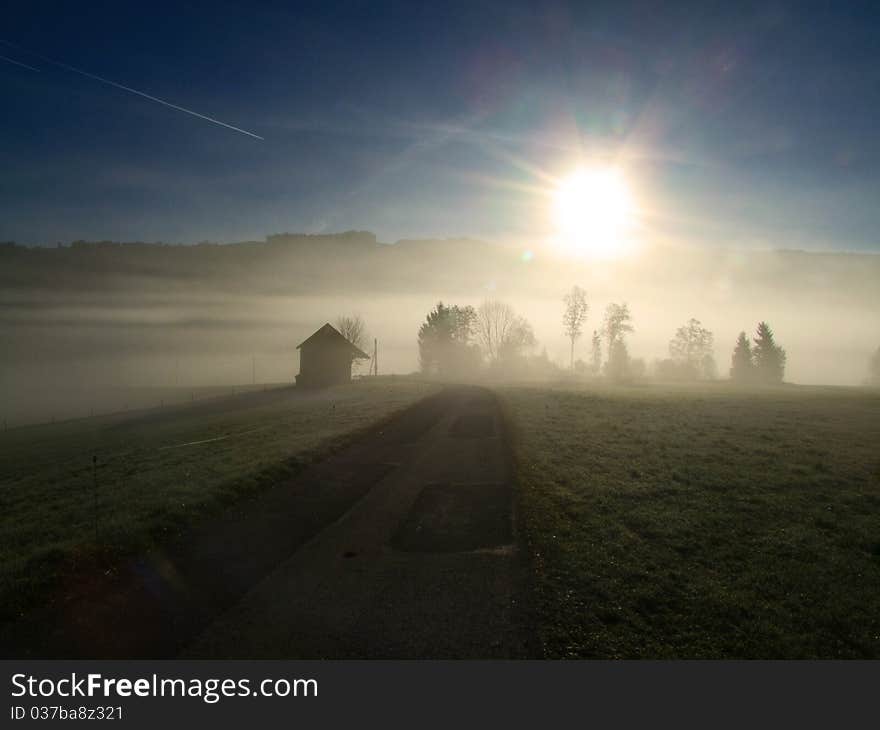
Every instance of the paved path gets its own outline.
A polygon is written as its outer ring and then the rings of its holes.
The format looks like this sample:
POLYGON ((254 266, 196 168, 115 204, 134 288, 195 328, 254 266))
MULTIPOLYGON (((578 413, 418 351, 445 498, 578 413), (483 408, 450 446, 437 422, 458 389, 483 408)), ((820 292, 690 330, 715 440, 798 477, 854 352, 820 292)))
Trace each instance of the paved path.
POLYGON ((424 406, 426 417, 422 428, 361 443, 324 467, 329 478, 345 467, 383 475, 347 512, 299 548, 232 607, 214 620, 183 652, 184 656, 210 658, 485 658, 530 656, 534 647, 525 620, 523 564, 515 546, 510 461, 503 426, 494 395, 483 388, 451 388, 424 406))
POLYGON ((0 628, 0 656, 20 658, 165 658, 179 655, 209 657, 371 658, 516 657, 535 654, 523 606, 525 571, 516 547, 509 453, 497 403, 491 391, 474 387, 453 387, 427 398, 373 429, 336 454, 182 534, 137 559, 102 570, 88 565, 66 578, 56 597, 24 618, 0 628))

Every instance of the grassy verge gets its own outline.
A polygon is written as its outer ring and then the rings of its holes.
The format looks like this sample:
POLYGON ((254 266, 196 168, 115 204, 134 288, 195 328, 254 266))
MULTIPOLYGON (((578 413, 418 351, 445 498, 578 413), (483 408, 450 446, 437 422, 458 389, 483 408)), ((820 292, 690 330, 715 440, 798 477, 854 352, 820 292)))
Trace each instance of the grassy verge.
POLYGON ((289 388, 241 395, 139 413, 15 429, 0 434, 0 618, 12 619, 50 589, 55 575, 81 561, 110 561, 161 540, 223 506, 297 472, 302 466, 351 441, 358 433, 434 391, 433 386, 401 379, 384 379, 373 382, 362 382, 304 396, 289 388))
POLYGON ((540 635, 547 657, 772 657, 880 657, 880 396, 869 391, 793 387, 742 393, 720 386, 567 389, 508 387, 499 390, 515 431, 521 522, 536 574, 536 608, 540 635))

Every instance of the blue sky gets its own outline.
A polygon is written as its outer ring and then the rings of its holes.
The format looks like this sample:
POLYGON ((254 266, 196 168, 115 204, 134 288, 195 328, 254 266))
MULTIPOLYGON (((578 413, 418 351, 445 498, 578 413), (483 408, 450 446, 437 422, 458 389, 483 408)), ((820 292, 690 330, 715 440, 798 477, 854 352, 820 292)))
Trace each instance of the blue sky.
POLYGON ((185 242, 258 238, 277 231, 374 230, 381 238, 466 236, 526 240, 547 233, 547 182, 581 163, 609 162, 622 166, 639 199, 646 235, 698 244, 880 251, 880 136, 876 131, 880 102, 880 12, 869 3, 519 3, 515 2, 421 3, 53 3, 30 0, 3 4, 0 55, 38 70, 0 59, 4 114, 0 116, 0 239, 43 244, 80 238, 185 242), (258 140, 150 101, 53 64, 48 57, 261 135, 258 140))

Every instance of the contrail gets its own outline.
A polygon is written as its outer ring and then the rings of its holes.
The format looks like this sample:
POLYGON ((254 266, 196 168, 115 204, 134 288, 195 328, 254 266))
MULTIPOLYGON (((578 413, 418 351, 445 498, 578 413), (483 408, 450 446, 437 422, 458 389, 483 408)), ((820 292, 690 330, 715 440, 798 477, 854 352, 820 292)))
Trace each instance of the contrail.
POLYGON ((28 51, 8 41, 0 39, 4 44, 32 54, 47 62, 72 72, 142 97, 179 111, 259 140, 264 140, 264 137, 214 118, 210 117, 143 92, 51 58, 33 51, 28 51))
POLYGON ((249 136, 259 140, 264 140, 264 137, 214 118, 207 116, 140 91, 58 61, 51 61, 59 66, 68 70, 82 75, 95 80, 153 101, 173 109, 183 112, 226 128, 249 136))
POLYGON ((4 60, 8 62, 28 69, 34 71, 38 72, 41 70, 34 67, 13 59, 7 57, 0 54, 0 59, 4 60))

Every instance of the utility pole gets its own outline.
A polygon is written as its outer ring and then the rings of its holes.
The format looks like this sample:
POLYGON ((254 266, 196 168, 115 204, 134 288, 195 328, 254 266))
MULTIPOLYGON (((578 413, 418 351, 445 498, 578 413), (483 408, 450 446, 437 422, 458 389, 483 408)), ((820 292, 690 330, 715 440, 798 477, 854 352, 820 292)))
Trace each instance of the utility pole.
POLYGON ((378 365, 377 344, 377 340, 378 339, 374 338, 374 352, 373 357, 374 371, 374 375, 378 377, 378 365))
POLYGON ((255 376, 256 369, 255 371, 256 365, 255 356, 256 355, 252 356, 252 383, 255 387, 256 381, 256 374, 255 376))

